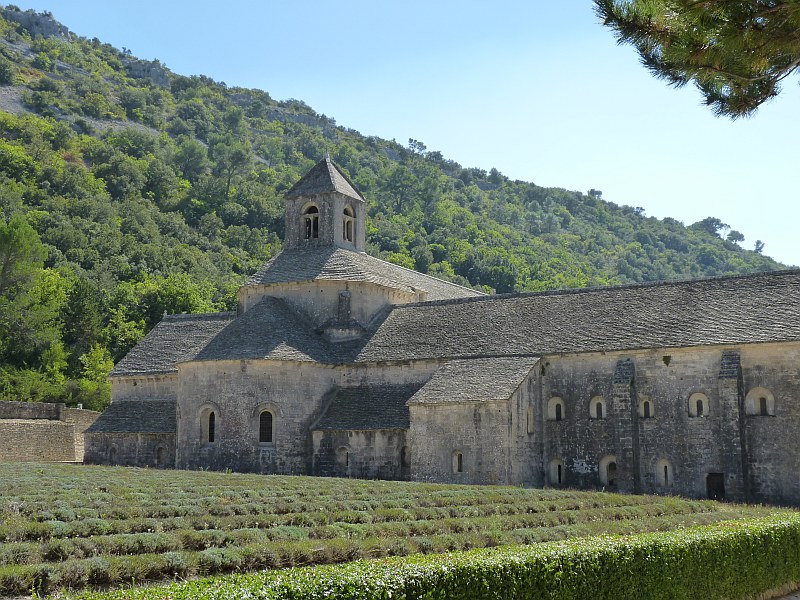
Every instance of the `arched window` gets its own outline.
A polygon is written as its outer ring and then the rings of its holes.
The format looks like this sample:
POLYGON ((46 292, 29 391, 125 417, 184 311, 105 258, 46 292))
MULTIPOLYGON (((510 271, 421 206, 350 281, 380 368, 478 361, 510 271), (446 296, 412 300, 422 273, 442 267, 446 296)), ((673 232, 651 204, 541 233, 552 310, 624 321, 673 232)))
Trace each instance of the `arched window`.
POLYGON ((656 486, 662 488, 671 487, 673 484, 673 471, 671 463, 665 459, 661 459, 656 463, 655 472, 655 478, 656 486))
POLYGON ((750 390, 747 394, 745 400, 746 412, 748 415, 771 416, 775 414, 775 400, 773 395, 768 389, 761 387, 757 387, 750 390))
POLYGON ((590 419, 605 419, 607 415, 606 407, 606 403, 604 398, 600 396, 596 396, 591 399, 590 404, 590 419))
POLYGON ((208 416, 207 439, 207 443, 214 443, 215 439, 216 429, 216 416, 214 411, 211 411, 208 416))
POLYGON ((697 392, 690 395, 688 401, 688 412, 690 417, 704 417, 709 415, 710 411, 709 399, 705 394, 697 392))
POLYGON ((600 461, 598 470, 601 484, 605 486, 616 486, 617 480, 617 466, 616 457, 613 455, 608 455, 603 457, 600 461))
POLYGON ((259 443, 273 443, 273 414, 269 411, 261 411, 259 418, 259 443))
POLYGON ((117 458, 117 454, 118 452, 116 446, 112 446, 109 450, 109 462, 112 464, 116 464, 117 458))
POLYGON ((410 454, 408 446, 403 446, 401 450, 401 467, 406 468, 410 467, 410 454))
POLYGON ((459 451, 454 451, 452 455, 452 469, 454 473, 463 473, 463 454, 459 451))
POLYGON ((565 480, 565 474, 563 462, 561 459, 554 459, 550 461, 549 470, 549 484, 556 486, 560 486, 564 484, 565 480))
POLYGON ((640 397, 639 402, 639 418, 646 419, 654 417, 654 405, 653 401, 646 397, 640 397))
POLYGON ((163 446, 158 446, 156 450, 156 466, 160 467, 164 466, 165 462, 166 451, 163 446))
POLYGON ((562 399, 559 397, 554 397, 549 400, 548 405, 548 420, 560 421, 565 418, 565 413, 562 399))
POLYGON ((304 230, 305 239, 314 239, 319 238, 319 209, 314 205, 310 205, 304 210, 302 222, 304 230))
POLYGON ((343 224, 342 237, 343 241, 350 242, 354 242, 354 214, 353 209, 349 206, 345 206, 343 213, 343 224))
POLYGON ((211 404, 207 404, 200 410, 200 441, 204 444, 210 444, 215 443, 219 436, 220 426, 218 408, 211 404))

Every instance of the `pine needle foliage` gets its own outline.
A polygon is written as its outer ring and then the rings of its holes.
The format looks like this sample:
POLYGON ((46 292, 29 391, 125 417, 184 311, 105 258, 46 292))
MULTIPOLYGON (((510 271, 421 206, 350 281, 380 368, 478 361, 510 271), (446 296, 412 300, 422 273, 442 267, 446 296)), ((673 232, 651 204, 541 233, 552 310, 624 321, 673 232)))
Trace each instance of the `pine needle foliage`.
POLYGON ((642 63, 656 76, 677 87, 692 82, 697 86, 716 115, 736 118, 750 116, 764 103, 780 93, 782 81, 800 68, 800 3, 796 0, 595 0, 595 10, 605 25, 614 30, 618 43, 634 45, 640 56, 642 63))

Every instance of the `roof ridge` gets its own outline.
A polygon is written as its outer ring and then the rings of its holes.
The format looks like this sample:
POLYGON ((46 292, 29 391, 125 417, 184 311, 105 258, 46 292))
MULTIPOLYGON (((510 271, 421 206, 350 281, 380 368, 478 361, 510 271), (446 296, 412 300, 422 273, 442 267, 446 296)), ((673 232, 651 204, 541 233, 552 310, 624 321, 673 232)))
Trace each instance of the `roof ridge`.
MULTIPOLYGON (((479 294, 480 295, 477 297, 490 296, 484 292, 452 282, 412 269, 382 259, 371 255, 363 251, 355 251, 370 258, 392 266, 399 269, 412 273, 416 276, 432 279, 470 292, 479 294)), ((339 249, 353 252, 354 251, 345 248, 339 248, 339 249)))
POLYGON ((800 275, 800 268, 796 268, 760 272, 706 277, 653 281, 625 284, 601 286, 592 286, 581 288, 570 288, 551 290, 484 295, 435 300, 425 301, 395 305, 394 309, 427 306, 459 304, 470 302, 479 302, 532 297, 561 296, 595 293, 609 291, 668 287, 687 286, 692 284, 762 278, 772 278, 778 276, 800 275))
POLYGON ((165 314, 162 318, 162 320, 187 320, 205 318, 221 318, 234 317, 237 313, 235 311, 221 311, 217 312, 195 313, 187 313, 165 314))

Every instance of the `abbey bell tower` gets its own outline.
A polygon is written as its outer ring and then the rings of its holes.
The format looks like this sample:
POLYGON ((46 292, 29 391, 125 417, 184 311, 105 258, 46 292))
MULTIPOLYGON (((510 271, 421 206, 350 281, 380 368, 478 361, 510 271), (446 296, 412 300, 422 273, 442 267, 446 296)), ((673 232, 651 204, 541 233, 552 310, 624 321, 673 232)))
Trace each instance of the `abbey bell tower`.
POLYGON ((346 175, 331 160, 328 154, 318 163, 285 194, 285 236, 284 245, 285 249, 302 248, 336 247, 364 252, 365 240, 365 200, 346 175))

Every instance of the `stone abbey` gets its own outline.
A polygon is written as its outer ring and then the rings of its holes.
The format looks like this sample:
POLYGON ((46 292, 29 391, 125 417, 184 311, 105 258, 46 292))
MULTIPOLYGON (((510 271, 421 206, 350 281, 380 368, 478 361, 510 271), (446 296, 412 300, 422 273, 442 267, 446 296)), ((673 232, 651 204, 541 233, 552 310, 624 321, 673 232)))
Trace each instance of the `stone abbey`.
POLYGON ((285 248, 239 289, 236 313, 167 316, 112 370, 112 404, 85 432, 85 462, 187 469, 228 469, 251 472, 534 486, 558 486, 800 504, 800 271, 554 292, 490 296, 379 260, 365 253, 365 199, 336 164, 325 158, 286 193, 285 248))

